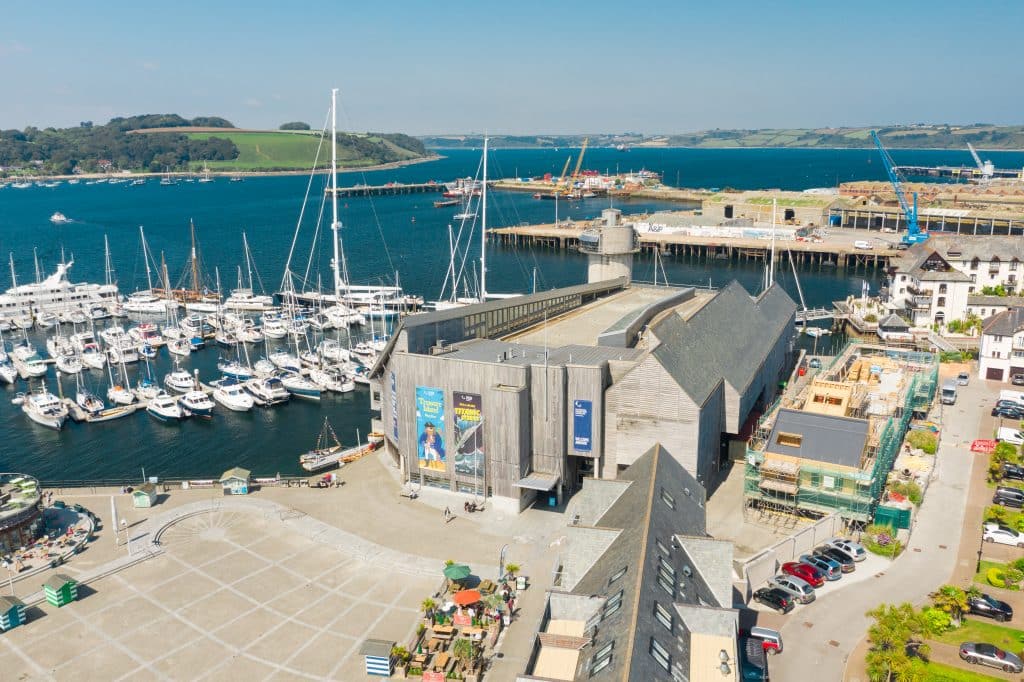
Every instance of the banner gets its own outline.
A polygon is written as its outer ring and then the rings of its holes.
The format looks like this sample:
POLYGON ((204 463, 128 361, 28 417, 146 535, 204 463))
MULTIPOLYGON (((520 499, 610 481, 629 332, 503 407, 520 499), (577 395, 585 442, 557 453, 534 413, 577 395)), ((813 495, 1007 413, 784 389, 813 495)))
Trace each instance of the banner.
POLYGON ((394 441, 399 442, 398 404, 396 375, 394 371, 390 371, 390 378, 391 406, 391 422, 394 441))
POLYGON ((444 439, 444 412, 443 393, 441 389, 417 386, 416 391, 416 413, 418 440, 418 459, 420 468, 443 472, 446 471, 446 457, 444 439))
POLYGON ((590 452, 592 448, 592 402, 588 400, 575 400, 573 414, 573 446, 575 450, 582 452, 590 452))
POLYGON ((478 477, 482 482, 484 478, 485 460, 483 434, 482 398, 479 394, 453 392, 454 430, 453 434, 456 451, 454 464, 456 473, 466 476, 478 477))

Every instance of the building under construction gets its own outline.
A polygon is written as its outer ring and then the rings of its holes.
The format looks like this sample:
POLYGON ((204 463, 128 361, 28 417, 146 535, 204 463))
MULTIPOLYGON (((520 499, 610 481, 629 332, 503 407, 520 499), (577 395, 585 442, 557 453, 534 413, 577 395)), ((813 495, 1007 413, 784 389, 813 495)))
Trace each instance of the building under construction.
POLYGON ((748 443, 744 487, 745 518, 777 524, 794 525, 802 519, 814 519, 836 512, 851 522, 866 523, 872 520, 912 417, 926 415, 933 401, 938 373, 938 358, 935 354, 900 350, 871 345, 851 344, 827 366, 805 377, 763 415, 748 443))

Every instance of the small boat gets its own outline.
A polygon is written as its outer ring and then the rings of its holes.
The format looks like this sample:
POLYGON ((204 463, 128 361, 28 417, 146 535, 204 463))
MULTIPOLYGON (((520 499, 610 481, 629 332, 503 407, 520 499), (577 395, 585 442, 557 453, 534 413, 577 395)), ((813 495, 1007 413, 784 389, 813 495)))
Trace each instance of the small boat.
POLYGON ((284 371, 278 374, 284 387, 291 393, 297 397, 310 400, 320 400, 322 391, 320 387, 305 377, 300 374, 284 371))
POLYGON ((130 186, 138 186, 146 184, 146 179, 142 178, 138 178, 131 181, 130 186))
POLYGON ((104 410, 106 406, 103 400, 84 387, 80 387, 76 393, 75 402, 82 410, 88 414, 94 414, 104 410))
POLYGON ((157 349, 152 346, 148 344, 143 344, 138 348, 138 352, 140 356, 149 359, 154 359, 157 355, 157 349))
POLYGON ((235 377, 225 377, 210 384, 215 387, 212 394, 214 400, 229 409, 235 411, 243 412, 251 410, 254 405, 254 400, 245 390, 242 384, 235 377))
POLYGON ((181 356, 189 356, 192 350, 189 341, 183 338, 176 338, 171 340, 167 344, 167 349, 170 354, 181 356))
POLYGON ((31 314, 26 313, 22 314, 16 315, 12 318, 12 323, 17 329, 27 330, 32 328, 34 324, 34 319, 31 314))
POLYGON ((291 399, 291 395, 278 377, 258 377, 245 382, 244 386, 247 391, 264 404, 271 405, 287 402, 291 399))
POLYGON ((456 220, 465 220, 472 219, 476 217, 476 213, 471 211, 466 211, 455 214, 453 217, 456 220))
POLYGON ((59 398, 46 390, 45 382, 43 382, 39 390, 26 396, 21 406, 24 413, 33 421, 41 425, 58 430, 62 429, 68 417, 68 409, 59 398))
POLYGON ((215 341, 220 347, 231 348, 238 344, 238 339, 233 334, 224 330, 220 330, 215 335, 215 341))
POLYGON ((182 407, 174 397, 162 391, 149 401, 146 409, 149 414, 158 420, 167 423, 178 423, 187 416, 182 407))
POLYGON ((213 410, 215 405, 208 395, 204 391, 192 390, 179 397, 178 401, 184 411, 191 416, 208 417, 212 417, 213 410))
POLYGON ((299 462, 303 469, 310 472, 317 471, 330 467, 343 466, 340 460, 340 454, 343 448, 327 418, 325 418, 323 426, 317 439, 316 446, 299 457, 299 462))
POLYGON ((262 319, 263 325, 263 335, 268 338, 275 339, 284 338, 289 332, 284 320, 277 316, 270 316, 264 315, 262 319))
POLYGON ((267 358, 276 368, 287 370, 294 372, 300 372, 302 365, 299 359, 284 349, 279 349, 270 353, 267 358))
POLYGON ((59 318, 57 314, 52 312, 42 312, 36 318, 36 325, 42 329, 50 329, 56 326, 59 322, 59 318))
POLYGON ((111 402, 118 405, 131 405, 136 399, 134 394, 127 388, 119 384, 115 384, 110 387, 107 392, 107 399, 111 402))
POLYGON ((108 308, 99 305, 95 305, 89 308, 88 314, 89 318, 94 321, 112 318, 112 313, 108 308))
POLYGON ((14 384, 18 377, 18 373, 15 367, 11 363, 10 359, 4 353, 4 357, 0 364, 0 381, 9 384, 14 384))
POLYGON ((91 342, 84 345, 80 353, 80 359, 84 365, 94 369, 103 369, 106 363, 106 356, 95 342, 91 342))
POLYGON ((240 362, 227 360, 222 358, 217 364, 218 370, 226 376, 241 381, 247 381, 253 377, 253 371, 246 365, 240 362))
POLYGON ((277 368, 269 360, 264 357, 256 361, 253 366, 254 373, 259 376, 272 376, 277 372, 277 368))
POLYGON ((433 206, 436 208, 441 208, 459 205, 460 201, 457 199, 445 199, 443 200, 438 200, 433 202, 433 206))
POLYGON ((197 351, 203 349, 205 346, 205 341, 202 337, 198 336, 193 336, 188 339, 189 347, 191 351, 197 351))
POLYGON ((355 383, 353 379, 336 368, 328 368, 312 367, 309 371, 309 379, 324 390, 341 393, 352 392, 355 387, 355 383))
POLYGON ((175 393, 186 393, 195 390, 196 386, 196 382, 194 376, 188 371, 177 366, 174 370, 165 376, 164 383, 166 388, 175 393))
POLYGON ((831 330, 826 328, 816 327, 805 327, 804 332, 807 335, 816 338, 822 336, 831 334, 831 330))
POLYGON ((65 224, 71 222, 71 220, 61 212, 54 212, 50 217, 50 222, 57 224, 65 224))
POLYGON ((55 363, 56 369, 61 373, 70 375, 80 373, 83 369, 83 364, 76 355, 61 355, 56 358, 55 363))
POLYGON ((75 310, 67 312, 67 321, 74 325, 81 324, 85 324, 89 319, 85 312, 81 310, 75 310))

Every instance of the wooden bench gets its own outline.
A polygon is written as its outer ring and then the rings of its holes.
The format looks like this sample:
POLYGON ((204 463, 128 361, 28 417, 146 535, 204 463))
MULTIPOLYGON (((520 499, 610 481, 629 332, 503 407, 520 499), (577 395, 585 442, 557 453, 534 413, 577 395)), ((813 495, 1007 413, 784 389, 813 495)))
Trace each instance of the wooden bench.
POLYGON ((433 662, 432 667, 435 671, 446 672, 446 668, 451 658, 447 652, 442 652, 436 656, 433 662))

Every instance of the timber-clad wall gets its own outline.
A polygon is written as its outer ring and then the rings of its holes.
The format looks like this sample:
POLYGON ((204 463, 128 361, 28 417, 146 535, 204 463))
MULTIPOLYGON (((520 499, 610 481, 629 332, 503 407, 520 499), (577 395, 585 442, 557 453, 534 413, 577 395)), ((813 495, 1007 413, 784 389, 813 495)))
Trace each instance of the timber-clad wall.
POLYGON ((532 439, 526 441, 532 446, 533 470, 562 475, 565 452, 566 415, 563 397, 566 393, 566 375, 564 366, 555 366, 533 365, 530 372, 531 384, 530 394, 533 424, 532 439))
MULTIPOLYGON (((604 453, 604 394, 609 382, 608 363, 598 366, 566 365, 568 379, 565 406, 567 417, 567 425, 564 444, 565 451, 572 455, 595 458, 598 462, 604 453), (574 446, 573 419, 575 400, 589 400, 592 404, 592 417, 591 434, 592 448, 590 452, 578 451, 574 446)), ((595 465, 594 472, 599 469, 595 465)))

